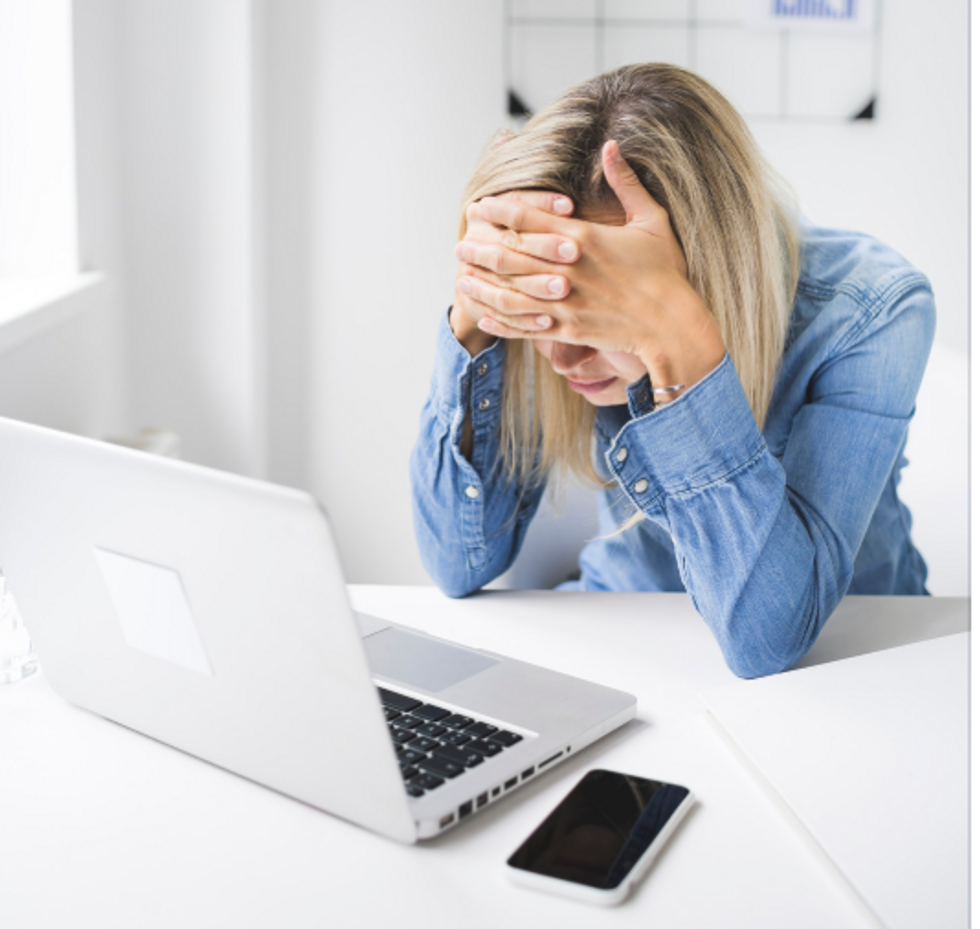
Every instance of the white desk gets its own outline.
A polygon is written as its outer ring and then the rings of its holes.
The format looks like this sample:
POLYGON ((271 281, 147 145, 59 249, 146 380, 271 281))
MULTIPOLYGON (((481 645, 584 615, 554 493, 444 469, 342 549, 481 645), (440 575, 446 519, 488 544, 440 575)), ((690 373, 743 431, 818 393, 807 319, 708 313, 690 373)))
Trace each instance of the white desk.
MULTIPOLYGON (((42 674, 0 690, 0 924, 12 927, 190 927, 233 926, 428 927, 623 926, 828 929, 864 926, 863 917, 724 745, 701 712, 697 692, 733 681, 714 640, 684 595, 497 592, 452 602, 431 588, 351 587, 354 607, 437 634, 630 690, 639 697, 639 719, 444 836, 415 848, 399 846, 66 704, 49 691, 42 674), (504 859, 587 769, 600 765, 689 785, 700 801, 637 893, 622 907, 607 911, 513 887, 501 872, 504 859)), ((807 660, 810 664, 961 631, 969 625, 966 599, 853 598, 844 603, 807 660)))

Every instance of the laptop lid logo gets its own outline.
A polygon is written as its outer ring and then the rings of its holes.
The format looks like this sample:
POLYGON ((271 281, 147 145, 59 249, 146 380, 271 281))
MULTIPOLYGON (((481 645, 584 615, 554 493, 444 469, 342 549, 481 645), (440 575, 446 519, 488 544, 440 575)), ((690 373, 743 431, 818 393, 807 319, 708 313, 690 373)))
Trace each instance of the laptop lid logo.
POLYGON ((126 642, 130 647, 190 670, 210 676, 213 672, 201 641, 179 573, 173 569, 95 547, 93 551, 98 563, 126 642))

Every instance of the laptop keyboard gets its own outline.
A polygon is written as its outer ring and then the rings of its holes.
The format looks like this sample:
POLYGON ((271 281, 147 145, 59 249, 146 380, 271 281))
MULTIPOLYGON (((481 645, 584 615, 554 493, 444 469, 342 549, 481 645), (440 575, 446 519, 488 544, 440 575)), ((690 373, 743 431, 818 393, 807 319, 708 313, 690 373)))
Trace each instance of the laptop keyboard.
POLYGON ((378 688, 408 794, 416 798, 443 785, 447 780, 455 778, 521 741, 521 735, 481 722, 439 706, 384 689, 378 688))

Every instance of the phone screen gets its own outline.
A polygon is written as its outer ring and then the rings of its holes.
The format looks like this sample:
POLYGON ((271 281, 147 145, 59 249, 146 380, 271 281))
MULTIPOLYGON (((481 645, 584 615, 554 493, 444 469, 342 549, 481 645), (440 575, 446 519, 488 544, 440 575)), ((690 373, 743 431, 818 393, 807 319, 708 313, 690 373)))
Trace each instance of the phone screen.
POLYGON ((617 888, 689 794, 688 788, 604 770, 595 770, 587 773, 562 802, 508 860, 510 866, 550 877, 603 889, 617 888))

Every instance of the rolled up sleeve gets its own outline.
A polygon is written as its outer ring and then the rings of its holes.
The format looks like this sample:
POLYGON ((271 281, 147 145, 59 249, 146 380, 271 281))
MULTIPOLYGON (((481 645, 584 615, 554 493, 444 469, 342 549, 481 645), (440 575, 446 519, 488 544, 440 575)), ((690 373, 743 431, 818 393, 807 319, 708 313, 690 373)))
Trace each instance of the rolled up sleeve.
POLYGON ((685 586, 720 645, 730 668, 741 677, 754 677, 788 669, 804 655, 848 589, 858 548, 903 446, 936 322, 929 285, 919 275, 873 306, 861 308, 845 335, 826 352, 809 383, 808 400, 796 413, 788 440, 779 457, 771 452, 755 420, 730 357, 672 404, 642 415, 631 395, 634 417, 622 429, 605 455, 610 472, 639 511, 670 533, 685 586))
POLYGON ((415 533, 424 567, 437 585, 450 596, 463 596, 487 584, 506 571, 518 553, 528 525, 540 502, 544 485, 526 486, 506 478, 499 465, 499 430, 503 391, 505 348, 500 340, 473 359, 453 335, 446 315, 439 328, 435 366, 410 462, 415 533), (473 445, 469 461, 461 451, 463 424, 468 410, 473 428, 473 445))

